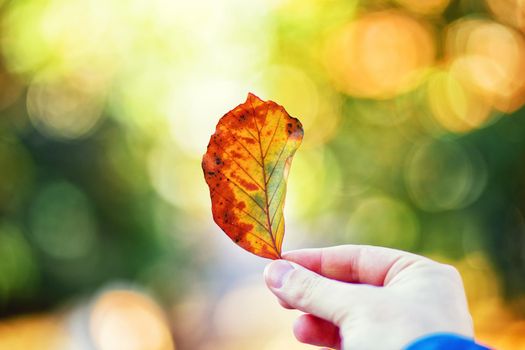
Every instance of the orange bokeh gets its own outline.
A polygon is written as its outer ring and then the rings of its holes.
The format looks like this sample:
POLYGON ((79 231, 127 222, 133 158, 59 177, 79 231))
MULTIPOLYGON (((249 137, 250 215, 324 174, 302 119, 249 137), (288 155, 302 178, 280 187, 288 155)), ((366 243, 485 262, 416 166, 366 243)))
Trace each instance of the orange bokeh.
POLYGON ((515 27, 519 29, 523 32, 525 32, 525 0, 486 0, 487 6, 497 19, 504 23, 508 24, 515 27))
POLYGON ((525 103, 525 80, 516 77, 525 77, 525 40, 521 34, 513 29, 490 20, 480 19, 469 19, 457 21, 451 24, 446 33, 445 39, 446 55, 456 75, 465 87, 474 93, 479 95, 481 100, 489 103, 497 110, 508 113, 515 111, 525 103))
POLYGON ((349 95, 360 97, 379 98, 389 98, 412 89, 420 82, 424 72, 433 63, 435 54, 434 40, 429 28, 417 20, 403 13, 395 11, 384 11, 366 14, 356 20, 345 25, 331 34, 326 43, 324 58, 327 70, 339 89, 349 95))

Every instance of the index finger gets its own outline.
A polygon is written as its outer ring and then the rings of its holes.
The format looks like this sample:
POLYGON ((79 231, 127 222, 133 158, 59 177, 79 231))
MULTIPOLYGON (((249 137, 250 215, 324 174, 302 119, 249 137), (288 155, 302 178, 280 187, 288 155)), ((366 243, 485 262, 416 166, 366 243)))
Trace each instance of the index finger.
POLYGON ((368 284, 378 286, 386 285, 394 276, 409 266, 418 261, 430 261, 429 259, 410 253, 393 249, 380 247, 360 245, 343 245, 326 248, 308 249, 290 251, 282 254, 283 259, 296 263, 325 277, 345 282, 368 284))

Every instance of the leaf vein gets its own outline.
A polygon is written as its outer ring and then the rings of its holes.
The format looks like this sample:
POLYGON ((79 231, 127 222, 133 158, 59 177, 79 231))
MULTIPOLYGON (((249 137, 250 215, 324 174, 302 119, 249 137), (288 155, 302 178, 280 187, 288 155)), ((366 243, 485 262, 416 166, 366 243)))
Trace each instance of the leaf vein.
POLYGON ((223 173, 221 173, 225 178, 229 180, 229 182, 236 186, 239 190, 240 190, 248 197, 266 214, 266 210, 249 194, 238 184, 234 181, 228 177, 223 173))
POLYGON ((277 186, 274 191, 270 199, 269 205, 270 207, 272 203, 275 195, 277 193, 280 186, 284 179, 284 177, 283 175, 280 179, 278 184, 277 185, 277 186))
POLYGON ((278 164, 285 149, 287 145, 288 141, 288 139, 287 139, 281 150, 277 159, 268 177, 268 179, 265 179, 266 186, 268 184, 278 164))
POLYGON ((279 232, 279 230, 278 230, 282 220, 283 216, 283 214, 281 214, 279 218, 279 220, 277 224, 276 230, 274 231, 279 232))
MULTIPOLYGON (((265 183, 264 188, 265 202, 266 210, 265 210, 267 222, 269 229, 269 233, 273 243, 273 246, 279 257, 280 257, 280 252, 277 247, 270 220, 268 200, 268 184, 266 180, 265 160, 263 156, 262 146, 261 139, 261 131, 258 126, 257 123, 255 110, 251 101, 250 100, 251 109, 252 107, 253 118, 258 132, 259 148, 261 158, 263 177, 265 183)), ((266 116, 268 112, 267 109, 266 116)))
POLYGON ((269 143, 264 153, 264 157, 262 158, 266 158, 267 155, 271 145, 272 144, 276 133, 281 121, 283 117, 281 116, 278 120, 278 121, 275 128, 269 143))
POLYGON ((256 142, 257 140, 257 139, 255 135, 247 128, 249 127, 245 127, 244 129, 256 142))
POLYGON ((248 234, 250 234, 255 237, 259 239, 263 242, 269 246, 273 248, 273 244, 267 241, 260 236, 252 232, 248 232, 248 234))
POLYGON ((260 189, 264 191, 264 189, 262 185, 256 180, 253 177, 247 170, 242 167, 228 151, 217 143, 216 144, 219 148, 223 150, 223 151, 237 166, 240 169, 257 185, 260 189))
MULTIPOLYGON (((255 157, 243 143, 234 136, 232 134, 232 136, 237 143, 242 146, 253 159, 255 161, 256 161, 259 166, 263 166, 259 160, 255 157)), ((255 139, 254 139, 255 141, 257 140, 255 139)))
MULTIPOLYGON (((251 218, 258 224, 262 227, 267 231, 268 231, 268 228, 263 224, 255 217, 247 211, 243 209, 237 208, 235 209, 237 209, 249 216, 251 218)), ((216 192, 220 197, 232 204, 234 204, 236 203, 232 200, 223 195, 218 192, 216 192)))
MULTIPOLYGON (((273 214, 270 222, 270 226, 272 226, 276 215, 279 211, 279 207, 285 197, 285 195, 284 195, 280 197, 278 205, 276 208, 276 209, 273 214)), ((282 210, 280 211, 282 212, 282 210)), ((282 213, 281 214, 282 217, 282 213)))

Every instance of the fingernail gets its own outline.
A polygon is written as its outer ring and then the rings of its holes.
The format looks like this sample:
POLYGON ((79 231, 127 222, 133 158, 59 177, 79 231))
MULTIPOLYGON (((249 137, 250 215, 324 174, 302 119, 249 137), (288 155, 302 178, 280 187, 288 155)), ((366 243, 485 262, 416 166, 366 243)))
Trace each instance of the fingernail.
POLYGON ((294 268, 289 262, 282 260, 277 260, 268 265, 265 271, 265 278, 266 282, 271 288, 278 289, 282 287, 287 276, 294 268))

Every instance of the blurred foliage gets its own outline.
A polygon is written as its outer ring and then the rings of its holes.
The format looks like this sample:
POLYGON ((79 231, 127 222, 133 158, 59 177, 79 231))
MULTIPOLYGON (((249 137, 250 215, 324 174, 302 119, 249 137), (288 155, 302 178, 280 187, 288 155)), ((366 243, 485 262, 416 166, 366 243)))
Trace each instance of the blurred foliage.
MULTIPOLYGON (((264 99, 274 99, 304 123, 305 139, 290 176, 287 204, 287 248, 355 243, 383 245, 413 251, 455 264, 462 271, 480 337, 501 349, 524 349, 525 266, 525 4, 519 0, 372 0, 319 0, 223 1, 131 0, 0 0, 0 311, 2 317, 55 309, 78 300, 93 300, 93 309, 81 324, 90 324, 92 343, 100 349, 116 349, 109 331, 122 338, 146 327, 142 322, 121 323, 149 316, 151 331, 145 338, 132 338, 125 349, 173 349, 165 333, 172 330, 181 349, 246 349, 245 337, 234 343, 232 330, 240 324, 227 313, 244 312, 261 290, 231 282, 249 270, 234 271, 224 260, 246 263, 256 258, 231 248, 211 221, 209 201, 199 162, 218 118, 252 91, 264 99), (113 323, 97 316, 107 308, 114 317, 113 323), (117 282, 117 290, 97 293, 117 282), (234 306, 233 295, 247 301, 234 306), (190 326, 202 321, 200 332, 190 326)), ((63 334, 61 315, 31 316, 0 325, 0 343, 10 349, 31 349, 13 330, 63 334)), ((256 326, 252 329, 267 329, 266 335, 244 332, 253 339, 277 333, 264 349, 294 348, 276 329, 256 326)), ((264 304, 243 324, 260 322, 269 304, 264 304)))

